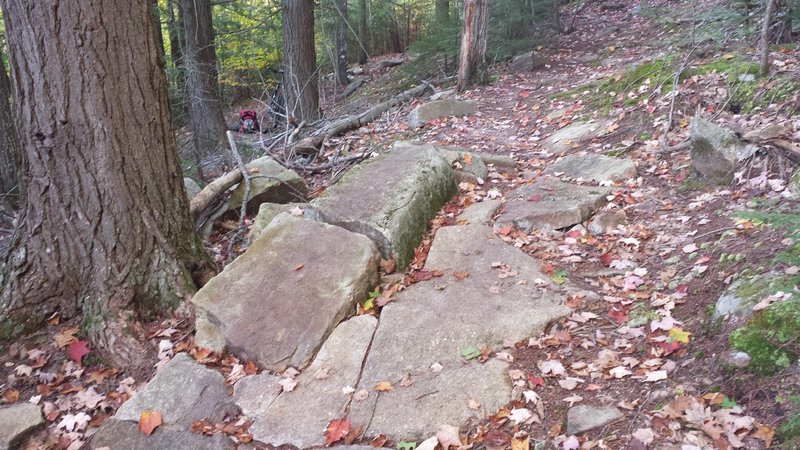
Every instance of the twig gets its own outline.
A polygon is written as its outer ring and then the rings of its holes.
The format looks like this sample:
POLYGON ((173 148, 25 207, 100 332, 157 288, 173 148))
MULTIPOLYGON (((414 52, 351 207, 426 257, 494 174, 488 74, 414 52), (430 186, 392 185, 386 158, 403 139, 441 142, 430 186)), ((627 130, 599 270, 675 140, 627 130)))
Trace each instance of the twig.
POLYGON ((251 187, 251 179, 248 170, 237 150, 235 141, 231 131, 227 131, 226 134, 230 147, 236 163, 244 179, 245 188, 240 208, 238 225, 235 233, 229 241, 228 245, 227 262, 231 261, 231 257, 234 244, 240 239, 244 224, 251 187))
POLYGON ((305 121, 301 121, 300 123, 287 138, 286 144, 288 145, 292 144, 294 140, 306 123, 305 121))

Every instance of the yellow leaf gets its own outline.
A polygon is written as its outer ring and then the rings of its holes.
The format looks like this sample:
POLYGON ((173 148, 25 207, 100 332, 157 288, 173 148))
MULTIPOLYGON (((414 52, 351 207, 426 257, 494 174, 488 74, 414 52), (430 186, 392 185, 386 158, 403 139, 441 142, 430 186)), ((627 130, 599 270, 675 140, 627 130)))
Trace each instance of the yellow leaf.
POLYGON ((529 439, 528 435, 524 435, 524 437, 513 437, 511 441, 511 450, 529 450, 529 439))
POLYGON ((668 335, 673 340, 684 344, 689 343, 689 337, 691 334, 690 332, 682 330, 681 328, 676 327, 669 330, 668 335))
POLYGON ((384 381, 377 383, 374 388, 375 391, 380 392, 386 392, 390 391, 394 388, 393 387, 391 383, 387 381, 384 381))
POLYGON ((736 55, 729 53, 722 56, 722 59, 729 60, 734 59, 736 55))

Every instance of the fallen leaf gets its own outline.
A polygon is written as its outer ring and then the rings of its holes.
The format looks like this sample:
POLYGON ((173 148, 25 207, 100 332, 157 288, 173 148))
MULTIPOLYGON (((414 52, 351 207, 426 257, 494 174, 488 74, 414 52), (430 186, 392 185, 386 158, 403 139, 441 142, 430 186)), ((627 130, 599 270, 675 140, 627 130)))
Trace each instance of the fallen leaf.
POLYGON ((154 430, 162 424, 162 416, 160 412, 156 411, 145 411, 140 414, 138 425, 138 431, 148 436, 152 434, 154 430))
POLYGON ((385 435, 381 434, 380 434, 374 438, 370 441, 369 445, 375 448, 383 448, 386 443, 388 439, 385 435))
POLYGON ((772 441, 774 437, 774 429, 766 425, 756 424, 756 430, 751 436, 755 438, 763 441, 765 448, 770 448, 772 441))
POLYGON ((641 442, 646 445, 651 444, 655 438, 655 434, 651 428, 640 428, 632 433, 632 437, 633 437, 641 442))
POLYGON ((393 390, 393 388, 392 384, 388 381, 381 381, 374 386, 374 390, 378 392, 387 392, 393 390))
POLYGON ((304 267, 304 265, 303 263, 299 263, 295 265, 293 269, 294 271, 298 271, 304 267))
POLYGON ((558 376, 563 375, 567 372, 564 367, 560 361, 556 360, 548 360, 546 361, 537 361, 537 366, 542 373, 546 375, 549 374, 552 376, 558 376))
POLYGON ((691 334, 690 332, 682 330, 681 328, 675 327, 669 330, 668 335, 673 341, 683 343, 689 343, 689 337, 691 334))
POLYGON ((79 327, 76 326, 71 328, 65 329, 57 333, 53 337, 55 341, 58 348, 61 348, 67 345, 76 339, 75 335, 79 332, 79 327))
POLYGON ((481 353, 479 349, 473 346, 468 346, 470 347, 465 347, 460 350, 461 356, 468 360, 474 359, 475 358, 481 355, 481 353))
POLYGON ((514 425, 525 422, 532 418, 533 415, 531 411, 526 408, 518 408, 516 409, 512 409, 508 417, 512 421, 514 422, 514 425))
POLYGON ((580 443, 577 437, 573 435, 567 438, 562 444, 562 449, 565 450, 578 450, 580 447, 580 443))
POLYGON ((442 450, 448 450, 451 448, 460 449, 462 446, 459 433, 459 428, 451 425, 442 424, 435 435, 442 450))
POLYGON ((650 373, 645 377, 644 381, 647 382, 653 382, 667 379, 667 371, 665 370, 657 370, 659 371, 654 371, 650 373))
POLYGON ((529 441, 529 436, 525 433, 518 437, 516 433, 511 441, 511 450, 529 450, 530 446, 529 441))
POLYGON ((583 397, 579 396, 576 394, 573 395, 563 399, 563 401, 568 402, 570 407, 571 407, 576 403, 583 401, 583 397))
POLYGON ((419 444, 416 448, 416 450, 434 450, 438 444, 438 439, 434 436, 425 440, 419 444))
POLYGON ((329 446, 345 437, 349 433, 351 425, 351 420, 334 419, 329 422, 326 428, 325 432, 326 446, 329 446))
POLYGON ((78 340, 73 340, 69 345, 68 354, 71 360, 79 364, 84 356, 90 353, 86 341, 78 340))

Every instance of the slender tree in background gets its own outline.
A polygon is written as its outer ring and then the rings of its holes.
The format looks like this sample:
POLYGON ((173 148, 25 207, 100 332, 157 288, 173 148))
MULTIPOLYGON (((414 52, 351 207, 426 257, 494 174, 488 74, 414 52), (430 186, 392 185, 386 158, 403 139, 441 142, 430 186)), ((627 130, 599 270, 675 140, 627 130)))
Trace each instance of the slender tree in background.
POLYGON ((449 0, 435 0, 434 11, 435 20, 439 24, 445 24, 449 22, 449 0))
POLYGON ((3 60, 4 55, 0 54, 0 196, 15 203, 18 191, 19 145, 18 135, 11 112, 10 102, 11 94, 11 86, 3 60), (3 196, 10 194, 7 198, 3 196))
MULTIPOLYGON (((178 91, 181 96, 185 95, 186 76, 183 61, 183 56, 186 45, 182 11, 179 0, 166 0, 167 27, 170 43, 170 53, 172 65, 177 72, 177 85, 178 91)), ((186 108, 184 103, 184 112, 189 112, 186 108)))
POLYGON ((775 7, 775 0, 766 0, 766 7, 762 27, 760 47, 760 70, 763 75, 768 74, 770 67, 769 55, 770 31, 772 21, 775 7))
POLYGON ((364 64, 368 61, 367 44, 368 40, 367 23, 367 0, 359 0, 358 38, 359 42, 358 61, 359 64, 364 64))
POLYGON ((341 85, 347 85, 350 81, 347 74, 347 56, 348 50, 347 41, 347 37, 349 33, 347 17, 347 0, 334 0, 334 7, 336 11, 336 27, 334 39, 334 70, 337 83, 341 85))
POLYGON ((486 81, 485 54, 488 34, 489 0, 464 0, 464 13, 462 27, 457 87, 458 91, 462 91, 475 81, 482 83, 486 81))
POLYGON ((284 60, 284 84, 287 112, 296 123, 303 121, 312 121, 318 119, 320 115, 319 104, 318 77, 314 36, 314 0, 282 0, 284 60))
POLYGON ((184 66, 186 73, 186 92, 191 125, 194 154, 200 175, 204 179, 211 179, 221 167, 209 161, 209 157, 218 152, 229 153, 220 146, 227 129, 219 96, 217 59, 213 40, 212 7, 210 0, 181 0, 186 44, 184 56, 184 66))
POLYGON ((102 8, 85 0, 62 0, 58 9, 50 3, 25 0, 2 0, 12 72, 13 112, 21 127, 21 213, 0 278, 0 337, 8 338, 34 328, 57 311, 63 319, 82 313, 82 327, 98 353, 117 365, 128 366, 140 361, 143 349, 127 330, 134 312, 146 318, 167 310, 194 292, 193 277, 207 268, 207 257, 192 227, 170 117, 166 79, 158 52, 150 1, 104 0, 102 8))

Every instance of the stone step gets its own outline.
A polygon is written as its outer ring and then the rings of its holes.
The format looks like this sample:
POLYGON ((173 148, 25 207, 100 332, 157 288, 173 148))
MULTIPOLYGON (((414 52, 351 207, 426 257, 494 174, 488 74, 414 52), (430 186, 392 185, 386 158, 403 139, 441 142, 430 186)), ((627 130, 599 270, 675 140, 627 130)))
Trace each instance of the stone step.
POLYGON ((588 154, 584 155, 574 155, 568 156, 557 161, 544 170, 544 174, 562 174, 567 177, 574 179, 582 179, 586 181, 602 182, 605 181, 623 181, 636 176, 637 172, 634 162, 628 158, 616 158, 603 155, 593 154, 588 154))

